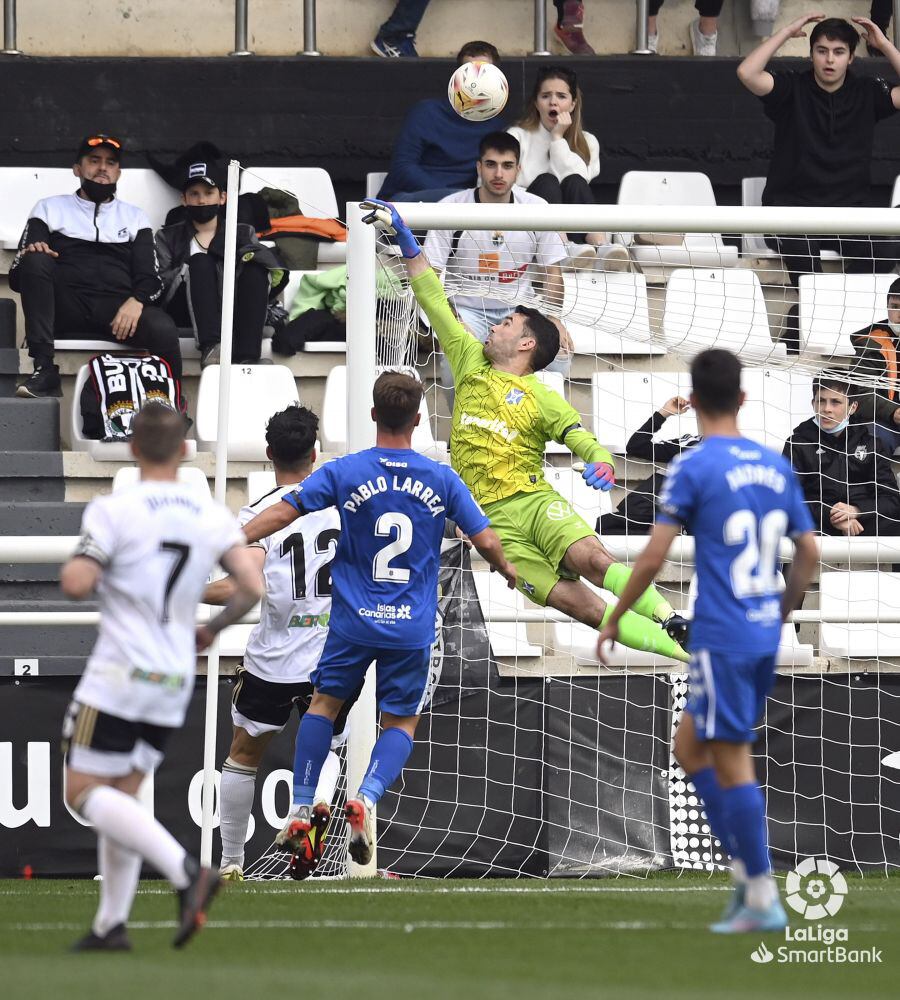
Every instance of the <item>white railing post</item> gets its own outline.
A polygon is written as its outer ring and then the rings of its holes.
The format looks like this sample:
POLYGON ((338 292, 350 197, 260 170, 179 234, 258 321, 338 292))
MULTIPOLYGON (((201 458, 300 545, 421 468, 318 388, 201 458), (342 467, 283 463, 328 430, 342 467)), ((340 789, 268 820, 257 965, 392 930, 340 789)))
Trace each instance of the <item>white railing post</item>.
POLYGON ((529 54, 537 56, 548 56, 551 54, 548 47, 548 34, 547 21, 546 0, 535 0, 534 5, 534 50, 529 54))
POLYGON ((17 24, 16 0, 4 0, 3 7, 3 13, 4 43, 1 55, 2 54, 10 55, 23 53, 18 49, 16 44, 17 24))
POLYGON ((249 0, 236 0, 235 5, 235 49, 228 54, 232 56, 249 56, 254 54, 249 48, 249 34, 248 30, 249 12, 249 0))
POLYGON ((303 5, 303 49, 300 54, 307 56, 317 56, 321 55, 317 48, 317 18, 316 0, 304 0, 303 5))
POLYGON ((648 46, 648 27, 647 23, 648 13, 648 0, 636 0, 636 30, 635 35, 636 41, 634 54, 652 54, 648 46))

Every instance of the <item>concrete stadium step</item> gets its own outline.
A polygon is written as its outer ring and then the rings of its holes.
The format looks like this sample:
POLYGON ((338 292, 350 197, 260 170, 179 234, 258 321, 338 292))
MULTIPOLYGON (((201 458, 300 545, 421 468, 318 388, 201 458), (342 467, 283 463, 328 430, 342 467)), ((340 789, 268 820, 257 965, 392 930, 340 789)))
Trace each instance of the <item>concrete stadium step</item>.
MULTIPOLYGON (((65 501, 65 483, 62 453, 57 451, 0 451, 0 468, 2 472, 0 479, 0 501, 32 502, 37 501, 65 501)), ((18 443, 13 439, 8 443, 18 443)))
POLYGON ((62 536, 79 534, 81 519, 85 504, 60 501, 0 501, 0 536, 31 535, 62 536))
POLYGON ((26 661, 28 665, 27 675, 23 678, 22 683, 26 685, 31 677, 57 676, 80 676, 83 672, 87 662, 87 656, 67 655, 48 655, 44 654, 36 655, 27 654, 17 655, 8 655, 0 654, 0 676, 11 676, 17 674, 21 675, 24 671, 16 669, 16 661, 26 661))
MULTIPOLYGON (((0 399, 15 396, 16 382, 19 372, 19 352, 12 345, 8 347, 0 347, 0 399)), ((2 342, 2 336, 0 336, 0 342, 2 342)))
POLYGON ((28 607, 32 610, 41 610, 45 601, 60 601, 63 596, 58 584, 59 566, 54 564, 35 564, 24 566, 12 566, 8 564, 0 564, 0 601, 28 602, 28 607))
MULTIPOLYGON (((0 626, 0 648, 3 652, 2 656, 12 658, 51 655, 80 656, 86 657, 90 652, 96 637, 96 629, 91 626, 0 626)), ((36 607, 32 606, 31 610, 44 610, 43 606, 36 607)), ((66 610, 74 610, 71 606, 66 610)))
POLYGON ((0 441, 7 445, 15 445, 15 451, 30 451, 53 452, 60 450, 60 411, 58 398, 22 399, 12 396, 0 398, 0 441))

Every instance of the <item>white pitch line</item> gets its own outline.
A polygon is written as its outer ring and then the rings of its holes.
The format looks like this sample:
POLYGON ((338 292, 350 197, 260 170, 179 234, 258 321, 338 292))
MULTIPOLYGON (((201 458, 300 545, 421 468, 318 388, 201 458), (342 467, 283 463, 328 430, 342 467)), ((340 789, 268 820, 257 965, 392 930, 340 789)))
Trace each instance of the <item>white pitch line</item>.
MULTIPOLYGON (((210 920, 206 925, 205 930, 350 930, 399 931, 406 933, 422 930, 509 931, 523 932, 532 931, 584 931, 607 930, 639 931, 668 929, 685 930, 698 930, 704 925, 697 923, 687 923, 628 921, 577 923, 516 923, 500 921, 356 921, 333 920, 306 921, 292 920, 230 921, 210 920)), ((0 930, 44 932, 84 930, 84 923, 59 922, 55 923, 25 923, 0 925, 0 930)), ((129 922, 128 930, 175 929, 176 921, 129 922)))

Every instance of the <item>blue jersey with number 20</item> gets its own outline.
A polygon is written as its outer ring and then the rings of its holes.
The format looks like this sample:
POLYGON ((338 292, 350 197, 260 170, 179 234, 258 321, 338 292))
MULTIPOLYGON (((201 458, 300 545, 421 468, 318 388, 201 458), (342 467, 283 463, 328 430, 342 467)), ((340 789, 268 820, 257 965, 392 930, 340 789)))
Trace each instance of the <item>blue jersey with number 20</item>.
POLYGON ((695 558, 698 589, 690 640, 690 648, 755 653, 761 656, 774 653, 779 644, 781 625, 780 595, 784 586, 778 567, 779 544, 785 535, 792 537, 813 530, 813 523, 793 468, 783 456, 745 438, 711 437, 671 462, 659 505, 659 523, 681 524, 695 538, 695 558))
POLYGON ((340 516, 342 530, 332 566, 332 609, 329 628, 348 642, 376 647, 425 648, 434 642, 440 550, 446 518, 453 519, 468 536, 488 528, 489 521, 455 471, 411 450, 373 448, 337 459, 319 468, 283 499, 302 513, 335 506, 340 516))

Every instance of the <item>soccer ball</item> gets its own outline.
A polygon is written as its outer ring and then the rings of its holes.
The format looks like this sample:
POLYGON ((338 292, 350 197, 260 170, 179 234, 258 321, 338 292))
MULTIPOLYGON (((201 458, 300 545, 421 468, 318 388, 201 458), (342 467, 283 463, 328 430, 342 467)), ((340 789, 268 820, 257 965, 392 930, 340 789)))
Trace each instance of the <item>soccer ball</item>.
POLYGON ((452 107, 457 114, 470 121, 486 121, 498 115, 505 107, 508 97, 508 83, 502 71, 491 63, 480 61, 473 61, 461 65, 452 75, 448 85, 448 98, 452 107))

